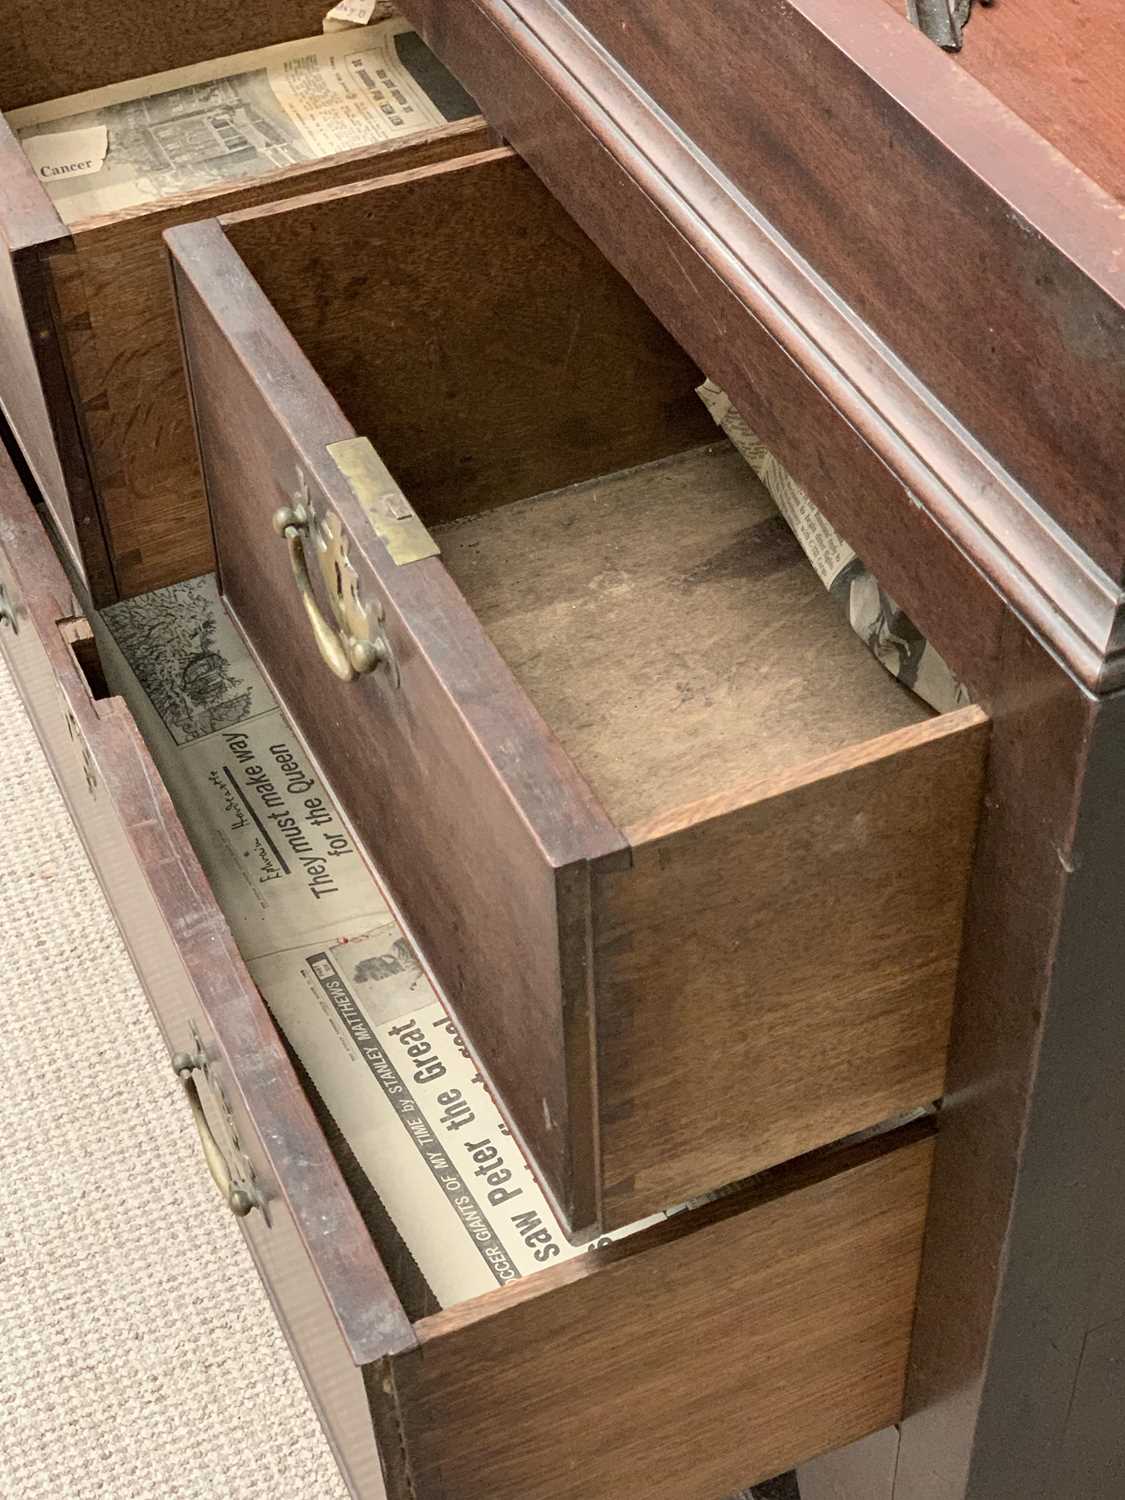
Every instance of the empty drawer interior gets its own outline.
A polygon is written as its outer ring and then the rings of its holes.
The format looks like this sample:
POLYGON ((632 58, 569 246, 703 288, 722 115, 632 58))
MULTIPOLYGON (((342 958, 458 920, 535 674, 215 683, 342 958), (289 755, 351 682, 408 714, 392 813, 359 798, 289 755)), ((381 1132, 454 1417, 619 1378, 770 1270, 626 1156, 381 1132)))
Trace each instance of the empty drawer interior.
POLYGON ((884 670, 850 629, 756 474, 718 430, 696 393, 703 376, 521 161, 502 150, 386 180, 376 186, 229 217, 225 231, 356 428, 372 441, 440 545, 443 561, 519 681, 621 828, 758 777, 774 776, 834 751, 924 721, 932 711, 884 670))

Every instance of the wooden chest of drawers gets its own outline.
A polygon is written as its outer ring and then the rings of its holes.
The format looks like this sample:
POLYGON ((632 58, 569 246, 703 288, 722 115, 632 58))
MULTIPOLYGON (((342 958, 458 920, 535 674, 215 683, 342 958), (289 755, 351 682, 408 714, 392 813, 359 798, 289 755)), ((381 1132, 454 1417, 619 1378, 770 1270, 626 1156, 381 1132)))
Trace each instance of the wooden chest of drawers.
MULTIPOLYGON (((1097 1420, 1120 1332, 1122 1018, 1113 997, 1124 819, 1120 698, 1122 328, 1111 111, 1049 113, 1023 80, 1081 67, 1090 35, 1124 49, 1119 26, 1100 3, 1083 41, 1033 6, 1054 46, 1022 47, 1004 6, 974 17, 957 61, 936 50, 881 1, 776 0, 745 10, 595 0, 404 0, 402 10, 477 101, 479 119, 284 184, 176 207, 156 380, 174 307, 186 362, 202 477, 147 512, 152 537, 196 537, 124 590, 185 578, 211 564, 196 527, 209 515, 227 608, 333 787, 554 1200, 577 1235, 624 1224, 711 1187, 734 1190, 618 1242, 489 1294, 437 1312, 399 1242, 354 1194, 354 1163, 263 1006, 132 719, 100 681, 86 587, 71 586, 11 471, 0 477, 0 637, 146 982, 204 1134, 208 1160, 245 1231, 345 1471, 358 1494, 399 1500, 713 1500, 792 1464, 808 1464, 810 1493, 849 1500, 1023 1500, 1116 1494, 1119 1427, 1097 1420), (716 436, 693 391, 704 372, 717 380, 969 687, 979 707, 931 718, 880 676, 775 526, 751 475, 716 436)), ((89 474, 95 431, 130 429, 137 371, 102 428, 82 308, 66 306, 86 272, 82 233, 67 237, 7 143, 4 401, 70 558, 104 603, 133 566, 89 474)), ((185 406, 164 469, 162 406, 137 419, 157 491, 182 474, 185 406)), ((186 56, 167 35, 129 69, 169 67, 186 56)), ((165 275, 154 229, 144 243, 145 276, 165 275)), ((90 254, 129 225, 91 227, 90 254)))

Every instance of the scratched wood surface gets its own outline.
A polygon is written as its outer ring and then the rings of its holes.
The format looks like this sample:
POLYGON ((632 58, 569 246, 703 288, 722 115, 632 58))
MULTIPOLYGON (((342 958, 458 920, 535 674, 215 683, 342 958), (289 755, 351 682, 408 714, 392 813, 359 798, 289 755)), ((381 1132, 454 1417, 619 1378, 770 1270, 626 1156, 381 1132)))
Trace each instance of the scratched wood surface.
POLYGON ((327 6, 319 0, 255 0, 234 7, 221 0, 194 0, 190 7, 154 3, 145 8, 143 25, 138 24, 136 7, 124 0, 6 0, 4 48, 0 55, 0 110, 8 110, 270 44, 319 34, 327 6))
POLYGON ((926 719, 929 710, 875 662, 826 591, 766 492, 738 453, 726 443, 469 518, 438 531, 443 561, 515 675, 619 826, 628 826, 846 746, 926 719))
POLYGON ((988 736, 986 716, 973 707, 836 752, 822 760, 624 829, 633 852, 631 869, 596 874, 593 887, 597 1040, 604 1221, 613 1226, 942 1096, 967 887, 979 813, 988 736), (703 1089, 684 1087, 686 1079, 707 1081, 703 1089))

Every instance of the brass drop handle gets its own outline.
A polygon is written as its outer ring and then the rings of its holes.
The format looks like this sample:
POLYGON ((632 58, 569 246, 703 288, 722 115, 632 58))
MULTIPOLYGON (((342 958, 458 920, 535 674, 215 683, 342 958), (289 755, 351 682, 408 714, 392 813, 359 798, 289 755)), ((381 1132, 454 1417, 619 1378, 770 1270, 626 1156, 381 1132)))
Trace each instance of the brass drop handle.
POLYGON ((182 1084, 200 1140, 205 1160, 212 1178, 232 1213, 239 1217, 246 1217, 258 1204, 257 1199, 251 1190, 234 1182, 224 1157, 207 1121, 193 1071, 202 1066, 203 1058, 186 1052, 178 1052, 173 1056, 172 1065, 182 1084))
POLYGON ((273 530, 288 543, 291 566, 316 643, 322 658, 337 677, 346 682, 374 671, 387 657, 387 647, 381 639, 362 640, 335 627, 326 620, 317 602, 307 564, 304 543, 310 537, 311 526, 309 513, 303 503, 279 508, 273 516, 273 530))

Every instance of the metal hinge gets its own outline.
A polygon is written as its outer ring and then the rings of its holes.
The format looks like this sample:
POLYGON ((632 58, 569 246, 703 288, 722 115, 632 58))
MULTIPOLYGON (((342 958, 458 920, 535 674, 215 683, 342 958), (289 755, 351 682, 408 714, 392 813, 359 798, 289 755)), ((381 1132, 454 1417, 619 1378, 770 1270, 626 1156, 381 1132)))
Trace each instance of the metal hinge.
POLYGON ((328 445, 327 452, 346 479, 394 562, 403 565, 437 555, 441 550, 405 497, 368 439, 358 437, 328 445))
MULTIPOLYGON (((910 21, 945 50, 956 51, 961 49, 963 29, 970 17, 972 0, 906 0, 907 16, 910 21)), ((982 4, 991 0, 981 0, 982 4)))

